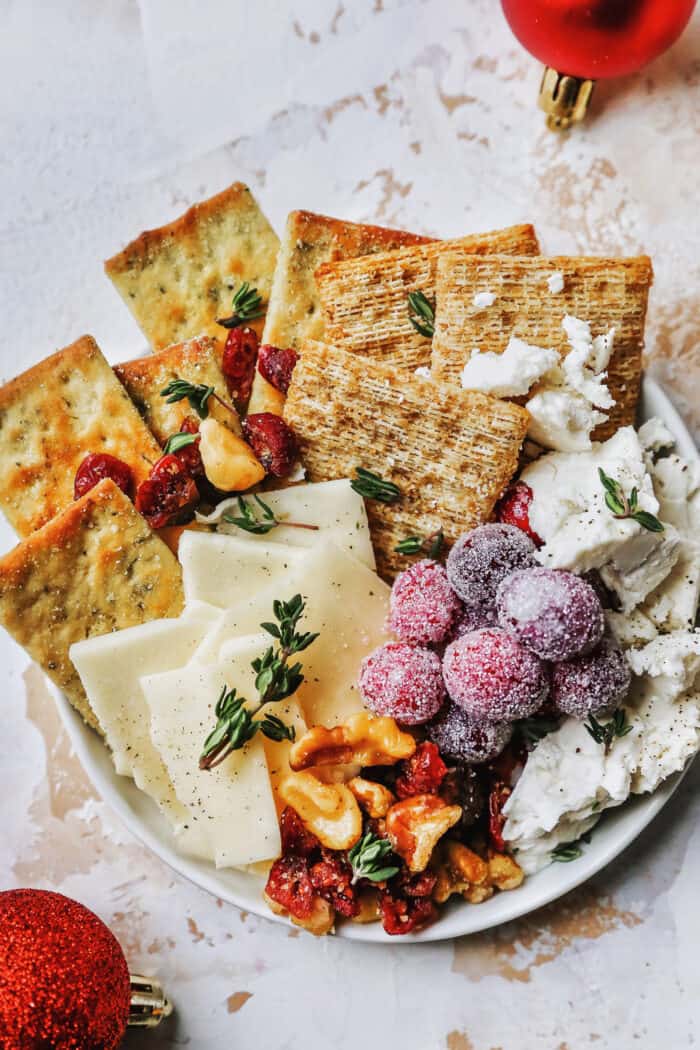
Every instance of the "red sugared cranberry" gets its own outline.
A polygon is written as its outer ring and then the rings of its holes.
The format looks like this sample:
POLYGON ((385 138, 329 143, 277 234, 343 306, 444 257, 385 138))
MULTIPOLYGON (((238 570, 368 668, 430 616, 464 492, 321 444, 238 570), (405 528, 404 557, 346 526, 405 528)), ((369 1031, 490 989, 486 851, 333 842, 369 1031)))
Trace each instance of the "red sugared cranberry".
POLYGON ((298 354, 291 348, 281 349, 267 344, 261 346, 258 353, 258 361, 257 366, 260 373, 272 386, 286 395, 290 385, 294 368, 298 360, 298 354))
POLYGON ((529 536, 515 526, 504 524, 487 524, 478 527, 459 538, 450 551, 446 565, 448 578, 451 586, 467 607, 482 610, 494 610, 498 585, 511 573, 536 564, 534 556, 535 546, 529 536))
POLYGON ((312 833, 308 831, 293 807, 286 806, 282 812, 280 820, 281 850, 283 855, 290 854, 307 857, 321 846, 319 841, 312 833))
POLYGON ((398 575, 391 590, 389 627, 401 641, 416 644, 437 644, 445 639, 461 611, 462 606, 449 584, 445 568, 436 562, 425 558, 398 575))
POLYGON ((146 518, 152 528, 156 529, 188 520, 199 501, 199 492, 195 481, 185 471, 179 458, 172 453, 160 458, 151 470, 149 478, 138 486, 135 502, 136 509, 146 518))
POLYGON ((518 481, 509 487, 502 498, 496 506, 495 513, 498 522, 511 525, 520 529, 528 535, 538 547, 542 545, 542 540, 532 529, 529 519, 529 510, 533 497, 533 493, 530 487, 523 481, 518 481))
POLYGON ((509 634, 497 628, 486 628, 458 638, 447 647, 443 661, 443 674, 448 694, 474 721, 479 723, 508 722, 531 715, 540 707, 547 693, 547 675, 543 663, 509 634))
POLYGON ((259 340, 255 331, 247 327, 235 327, 228 332, 222 359, 222 370, 226 381, 229 394, 239 412, 244 413, 250 397, 255 371, 259 340))
POLYGON ((74 498, 78 499, 83 496, 105 478, 110 478, 127 496, 131 495, 133 488, 133 474, 131 468, 121 460, 109 454, 103 453, 90 453, 82 460, 75 475, 74 488, 74 498))
POLYGON ((311 916, 316 895, 310 876, 306 859, 293 855, 286 855, 275 861, 271 868, 265 890, 267 895, 297 919, 304 920, 311 916))
POLYGON ((275 477, 285 477, 290 473, 298 457, 296 440, 293 432, 282 418, 271 413, 259 413, 248 416, 244 421, 243 428, 245 438, 262 464, 267 473, 275 477))
POLYGON ((362 663, 359 680, 360 689, 366 705, 374 714, 391 717, 406 725, 418 725, 434 717, 444 700, 444 688, 439 657, 432 651, 415 647, 402 643, 388 643, 372 652, 362 663))
POLYGON ((626 697, 631 681, 631 670, 623 652, 605 639, 593 653, 555 664, 552 670, 551 697, 558 710, 575 718, 583 720, 591 714, 595 715, 614 708, 626 697))
POLYGON ((500 625, 527 647, 543 659, 554 661, 566 660, 591 651, 601 639, 604 631, 604 616, 600 601, 592 587, 581 578, 570 572, 536 567, 515 572, 503 581, 497 596, 497 607, 500 625))
POLYGON ((512 732, 510 724, 502 723, 475 722, 464 710, 454 703, 448 703, 434 720, 426 727, 429 737, 439 748, 441 753, 450 760, 476 764, 490 761, 501 753, 510 739, 512 732))
POLYGON ((469 607, 462 605, 451 631, 451 640, 461 637, 466 634, 484 627, 497 626, 498 622, 495 607, 469 607))
POLYGON ((441 757, 437 746, 431 742, 421 742, 411 757, 399 763, 398 774, 395 784, 395 793, 401 800, 420 794, 437 794, 447 773, 447 767, 441 757))

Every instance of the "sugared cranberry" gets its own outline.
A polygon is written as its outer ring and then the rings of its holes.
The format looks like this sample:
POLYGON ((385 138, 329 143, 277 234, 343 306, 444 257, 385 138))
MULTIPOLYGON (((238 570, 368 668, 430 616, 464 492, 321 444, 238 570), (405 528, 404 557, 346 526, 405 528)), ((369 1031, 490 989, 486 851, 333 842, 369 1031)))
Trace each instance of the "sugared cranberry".
POLYGON ((500 625, 541 658, 553 661, 567 660, 591 651, 603 637, 604 617, 601 604, 593 588, 580 577, 570 572, 536 567, 515 572, 504 580, 498 591, 497 606, 500 625))
POLYGON ((413 755, 399 764, 398 774, 394 788, 396 794, 401 800, 420 794, 437 794, 447 773, 447 767, 441 757, 437 746, 431 742, 422 742, 417 747, 413 755))
POLYGON ((593 653, 555 664, 552 670, 551 695, 557 710, 582 720, 591 714, 595 715, 615 707, 626 697, 631 681, 631 670, 624 653, 605 639, 593 653))
POLYGON ((297 919, 304 920, 311 916, 316 894, 310 876, 306 859, 293 855, 286 855, 275 861, 271 868, 265 889, 267 895, 297 919))
POLYGON ((463 605, 453 625, 451 632, 451 641, 473 631, 492 626, 497 626, 498 622, 495 606, 483 607, 468 607, 463 605))
POLYGON ((321 846, 319 841, 312 833, 308 831, 293 807, 286 806, 282 812, 280 820, 281 850, 283 855, 290 854, 307 857, 321 846))
POLYGON ((133 489, 133 474, 131 468, 121 460, 107 453, 90 453, 81 462, 76 473, 74 483, 74 498, 79 499, 98 484, 103 479, 110 478, 127 496, 131 496, 133 489))
POLYGON ((447 703, 434 721, 429 723, 426 728, 430 739, 435 742, 443 755, 449 760, 460 760, 472 764, 476 764, 490 761, 502 752, 511 737, 512 729, 508 723, 475 722, 464 710, 454 703, 447 703))
POLYGON ((487 611, 494 610, 498 586, 510 573, 536 564, 534 556, 535 544, 523 531, 511 525, 503 524, 487 524, 478 527, 459 538, 450 551, 446 565, 448 578, 451 586, 467 607, 487 611))
POLYGON ((229 394, 240 414, 245 411, 250 397, 255 371, 259 340, 255 331, 247 327, 237 327, 229 330, 222 357, 222 370, 226 381, 229 394))
POLYGON ((359 680, 360 689, 366 706, 377 715, 392 717, 404 725, 418 725, 434 717, 443 702, 445 694, 440 659, 434 652, 402 643, 388 643, 373 651, 362 663, 359 680))
POLYGON ((318 894, 329 902, 337 913, 347 918, 352 918, 358 913, 359 907, 353 883, 353 870, 343 853, 323 848, 321 852, 321 859, 312 865, 309 870, 310 882, 318 894))
POLYGON ((428 558, 416 563, 399 575, 394 582, 391 593, 389 627, 402 641, 415 644, 435 644, 444 640, 461 611, 461 604, 449 585, 446 571, 443 566, 428 558))
POLYGON ((443 674, 448 694, 474 721, 479 723, 508 722, 531 715, 540 707, 547 693, 547 676, 544 664, 509 634, 497 628, 486 628, 458 638, 447 647, 443 660, 443 674))
POLYGON ((539 548, 543 542, 530 526, 529 511, 533 496, 532 489, 523 481, 518 481, 509 487, 495 508, 495 515, 498 522, 511 525, 520 529, 528 535, 539 548))
POLYGON ((188 520, 199 502, 199 493, 195 480, 186 473, 179 458, 172 453, 160 458, 151 470, 149 478, 138 486, 135 502, 136 509, 146 518, 152 528, 157 529, 188 520))
POLYGON ((290 473, 298 457, 296 440, 293 432, 282 418, 271 413, 259 413, 248 416, 244 421, 243 428, 245 438, 262 464, 267 473, 275 477, 285 477, 290 473))
POLYGON ((298 360, 298 354, 291 348, 281 349, 267 344, 261 346, 258 353, 258 372, 275 388, 286 395, 290 385, 294 368, 298 360))

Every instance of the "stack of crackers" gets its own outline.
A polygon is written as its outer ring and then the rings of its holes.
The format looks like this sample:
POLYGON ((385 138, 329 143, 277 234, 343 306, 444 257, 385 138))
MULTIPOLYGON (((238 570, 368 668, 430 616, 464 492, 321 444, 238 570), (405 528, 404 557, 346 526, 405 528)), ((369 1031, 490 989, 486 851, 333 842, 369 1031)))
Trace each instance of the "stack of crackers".
MULTIPOLYGON (((368 509, 379 572, 389 580, 407 564, 395 546, 408 535, 428 535, 441 529, 447 542, 488 518, 516 468, 529 417, 522 405, 460 388, 458 379, 471 348, 502 352, 512 334, 567 353, 560 319, 569 312, 590 322, 594 335, 617 329, 608 379, 616 404, 604 434, 633 421, 639 389, 644 322, 652 269, 647 259, 542 258, 533 226, 525 225, 446 241, 296 210, 289 215, 281 243, 246 186, 235 184, 167 226, 144 233, 106 263, 106 271, 143 330, 153 353, 111 368, 93 339, 87 335, 0 388, 0 506, 22 540, 0 563, 0 620, 64 691, 90 724, 97 725, 67 654, 72 642, 182 611, 181 573, 167 529, 155 535, 130 501, 109 479, 74 501, 74 473, 87 453, 108 452, 129 464, 138 483, 162 453, 162 446, 188 413, 187 403, 167 404, 159 392, 175 377, 212 387, 224 400, 228 397, 221 362, 225 333, 216 320, 230 312, 231 297, 244 281, 259 291, 267 313, 256 325, 264 343, 292 348, 300 355, 287 398, 256 372, 248 411, 282 413, 296 433, 309 481, 352 477, 359 466, 397 485, 402 496, 393 503, 369 502, 368 509), (419 333, 410 321, 408 295, 418 292, 436 306, 434 336, 419 333), (497 292, 496 304, 486 313, 473 306, 475 295, 486 290, 497 292), (542 294, 549 275, 562 273, 564 290, 557 296, 542 294)), ((220 421, 238 431, 237 417, 224 411, 220 421)))

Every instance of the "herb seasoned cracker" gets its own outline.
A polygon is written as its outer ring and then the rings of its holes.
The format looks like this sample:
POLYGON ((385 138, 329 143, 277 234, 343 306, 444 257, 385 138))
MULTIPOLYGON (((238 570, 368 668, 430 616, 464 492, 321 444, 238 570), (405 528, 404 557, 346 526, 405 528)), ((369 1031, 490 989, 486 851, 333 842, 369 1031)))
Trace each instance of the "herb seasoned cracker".
POLYGON ((389 501, 367 499, 367 511, 380 574, 389 580, 408 563, 394 548, 409 534, 431 535, 442 527, 448 545, 466 530, 486 520, 515 470, 528 423, 528 413, 517 405, 401 372, 389 366, 312 341, 304 342, 285 405, 285 418, 295 431, 310 481, 354 477, 359 467, 398 487, 399 496, 389 501))

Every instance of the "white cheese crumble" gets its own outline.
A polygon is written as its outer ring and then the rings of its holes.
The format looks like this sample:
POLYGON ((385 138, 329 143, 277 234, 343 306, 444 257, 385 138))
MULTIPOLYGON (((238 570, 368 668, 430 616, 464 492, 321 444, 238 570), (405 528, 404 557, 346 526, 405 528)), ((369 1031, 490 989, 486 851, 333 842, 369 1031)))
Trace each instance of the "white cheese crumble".
POLYGON ((556 350, 547 349, 532 345, 513 335, 503 353, 473 351, 461 374, 461 384, 463 388, 482 391, 498 397, 520 396, 526 394, 534 383, 558 364, 559 356, 556 350))
POLYGON ((495 301, 497 297, 496 294, 487 290, 475 294, 473 298, 473 306, 480 310, 490 307, 495 301))
POLYGON ((414 374, 417 376, 428 379, 432 379, 432 376, 430 368, 426 366, 420 366, 415 369, 414 374))
POLYGON ((564 277, 562 271, 554 271, 547 280, 548 291, 553 294, 558 294, 562 292, 564 288, 564 277))

